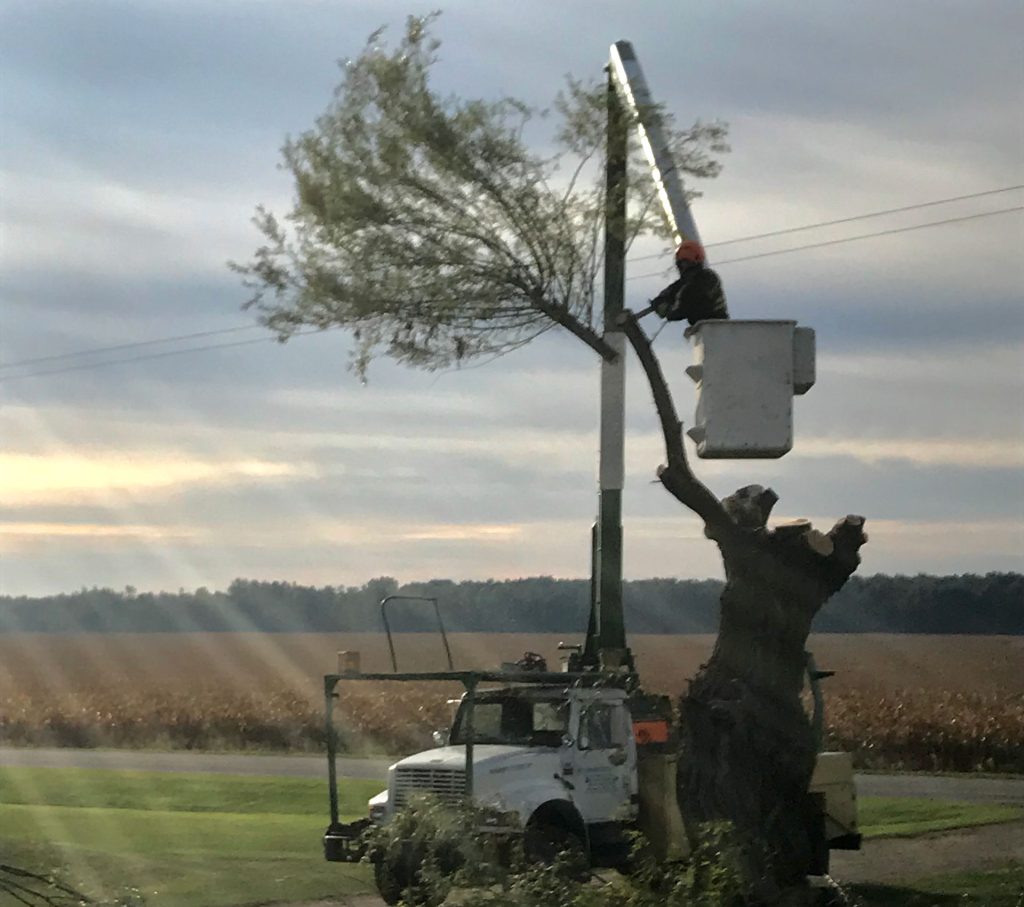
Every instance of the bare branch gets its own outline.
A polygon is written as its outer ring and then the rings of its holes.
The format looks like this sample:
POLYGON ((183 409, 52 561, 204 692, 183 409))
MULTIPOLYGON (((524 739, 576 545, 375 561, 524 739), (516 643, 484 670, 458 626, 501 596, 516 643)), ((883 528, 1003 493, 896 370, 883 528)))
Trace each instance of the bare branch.
POLYGON ((627 311, 620 316, 619 323, 636 354, 646 375, 653 397, 661 427, 666 450, 667 464, 658 468, 658 478, 669 492, 678 500, 696 513, 704 520, 708 536, 723 543, 737 533, 737 527, 719 500, 691 471, 686 454, 683 439, 682 424, 677 415, 672 396, 656 356, 634 313, 627 311))
POLYGON ((616 351, 599 335, 592 329, 575 318, 562 307, 537 297, 534 304, 538 310, 544 312, 547 316, 586 343, 607 361, 614 362, 617 357, 616 351))

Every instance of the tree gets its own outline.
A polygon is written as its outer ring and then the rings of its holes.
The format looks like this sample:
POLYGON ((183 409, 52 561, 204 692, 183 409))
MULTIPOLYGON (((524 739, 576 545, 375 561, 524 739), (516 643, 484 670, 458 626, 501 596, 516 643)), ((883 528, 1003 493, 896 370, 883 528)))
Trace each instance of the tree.
POLYGON ((707 822, 730 822, 744 844, 747 882, 758 902, 773 903, 785 890, 800 889, 820 843, 815 834, 815 806, 807 794, 817 752, 813 731, 800 699, 807 664, 805 648, 812 620, 827 600, 842 587, 860 563, 859 549, 867 540, 863 517, 851 515, 837 522, 826 536, 804 521, 769 531, 766 525, 778 495, 758 485, 746 486, 721 501, 692 473, 687 460, 680 421, 657 359, 634 315, 624 315, 624 330, 649 380, 661 426, 667 461, 657 475, 670 494, 704 520, 705 534, 719 546, 727 577, 721 597, 719 630, 712 656, 696 675, 680 705, 681 750, 676 794, 688 830, 707 822))
MULTIPOLYGON (((249 265, 236 265, 254 291, 250 304, 283 340, 303 326, 351 328, 358 343, 355 365, 361 372, 376 354, 427 369, 513 350, 558 324, 604 357, 615 357, 595 323, 594 291, 605 211, 603 161, 606 133, 606 88, 571 81, 556 103, 558 153, 546 158, 529 151, 523 134, 535 111, 510 98, 492 102, 438 97, 428 83, 438 44, 430 35, 430 19, 409 19, 403 39, 390 53, 375 33, 360 57, 348 62, 334 100, 312 129, 284 146, 284 161, 296 180, 297 198, 285 225, 263 208, 254 219, 267 240, 249 265)), ((753 485, 720 502, 689 469, 674 403, 648 338, 629 312, 621 324, 650 381, 668 458, 659 475, 668 492, 701 517, 723 556, 728 581, 721 599, 721 627, 715 651, 682 702, 683 767, 679 775, 679 804, 691 830, 704 822, 730 821, 745 851, 747 886, 762 903, 803 882, 812 849, 807 789, 815 757, 815 742, 800 700, 810 619, 856 568, 864 520, 849 516, 825 536, 807 525, 774 532, 765 528, 776 495, 753 485)), ((693 176, 717 175, 717 155, 727 150, 722 123, 700 124, 680 132, 663 116, 679 169, 693 176)), ((653 191, 628 209, 626 239, 648 232, 668 234, 651 205, 653 191)))
MULTIPOLYGON (((489 101, 438 97, 427 79, 440 43, 430 35, 430 18, 409 18, 403 40, 389 53, 375 32, 360 56, 344 64, 344 76, 332 103, 311 129, 283 146, 284 162, 295 178, 297 199, 284 224, 262 207, 253 219, 266 239, 249 264, 233 264, 255 292, 248 302, 283 340, 302 327, 350 327, 358 344, 354 364, 360 372, 380 353, 413 366, 435 369, 518 348, 558 324, 605 357, 615 356, 595 327, 594 284, 601 267, 600 241, 604 212, 604 182, 596 179, 605 142, 605 88, 570 80, 554 105, 560 121, 554 139, 557 153, 546 157, 530 151, 523 132, 540 113, 512 98, 489 101)), ((698 124, 685 131, 670 130, 679 168, 690 175, 709 177, 720 171, 714 155, 727 149, 723 123, 698 124)), ((666 229, 654 212, 652 188, 646 203, 638 205, 628 224, 631 235, 666 229)))

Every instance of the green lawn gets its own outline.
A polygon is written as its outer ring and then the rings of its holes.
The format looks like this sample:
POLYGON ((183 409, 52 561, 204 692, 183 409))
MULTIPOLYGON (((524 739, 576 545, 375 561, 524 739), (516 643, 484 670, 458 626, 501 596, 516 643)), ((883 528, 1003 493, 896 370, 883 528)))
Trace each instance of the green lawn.
POLYGON ((977 872, 950 874, 915 883, 915 888, 884 885, 854 885, 851 890, 865 907, 1019 907, 1024 901, 1024 863, 1012 863, 999 869, 977 872))
POLYGON ((1008 805, 953 802, 908 798, 863 798, 858 802, 859 818, 862 832, 866 838, 887 837, 908 837, 933 832, 1020 820, 1024 820, 1024 808, 1008 805))
MULTIPOLYGON (((138 889, 149 907, 220 907, 333 896, 374 890, 368 867, 325 863, 319 839, 326 824, 326 785, 321 781, 291 778, 56 769, 0 768, 0 862, 14 863, 38 870, 60 869, 61 875, 92 895, 110 897, 129 887, 138 889)), ((866 836, 903 835, 1022 818, 1023 810, 1007 807, 912 800, 865 798, 860 802, 862 829, 866 836)), ((365 815, 366 800, 380 789, 379 782, 343 779, 340 791, 342 814, 348 818, 365 815)), ((901 890, 880 888, 862 892, 869 903, 896 904, 901 890)), ((963 876, 951 884, 975 884, 963 876)))
MULTIPOLYGON (((57 867, 61 875, 92 896, 112 897, 129 888, 137 888, 151 907, 219 907, 290 899, 313 898, 374 890, 368 867, 325 863, 319 839, 326 824, 326 785, 318 781, 264 777, 11 768, 0 771, 0 861, 46 871, 57 867)), ((341 811, 348 818, 365 815, 367 799, 380 790, 380 782, 345 779, 341 788, 341 811)))

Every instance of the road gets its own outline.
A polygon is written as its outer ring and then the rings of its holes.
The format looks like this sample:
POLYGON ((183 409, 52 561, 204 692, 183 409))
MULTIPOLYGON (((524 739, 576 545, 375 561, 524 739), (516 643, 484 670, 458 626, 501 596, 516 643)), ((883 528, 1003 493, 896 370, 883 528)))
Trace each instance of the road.
MULTIPOLYGON (((231 774, 326 778, 326 762, 323 756, 296 756, 114 750, 47 749, 0 747, 0 766, 71 767, 130 771, 202 772, 231 774)), ((911 797, 1024 805, 1024 778, 986 778, 913 775, 857 774, 856 780, 859 796, 911 797)), ((338 758, 338 769, 340 776, 367 779, 384 779, 390 759, 338 758)))
MULTIPOLYGON (((0 767, 16 766, 101 769, 130 771, 186 772, 321 778, 327 778, 326 759, 321 755, 297 756, 237 754, 217 754, 182 752, 156 752, 132 750, 97 750, 54 748, 24 748, 0 747, 0 767)), ((391 759, 339 758, 337 762, 338 773, 345 777, 369 779, 384 778, 391 759)))

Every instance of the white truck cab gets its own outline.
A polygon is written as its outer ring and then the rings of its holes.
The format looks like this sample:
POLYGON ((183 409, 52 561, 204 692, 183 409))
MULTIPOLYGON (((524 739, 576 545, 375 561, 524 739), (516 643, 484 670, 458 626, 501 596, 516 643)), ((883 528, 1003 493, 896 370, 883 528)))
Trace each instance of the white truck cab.
POLYGON ((464 695, 445 745, 408 756, 388 768, 388 789, 369 801, 371 821, 386 821, 419 793, 455 801, 471 790, 474 803, 512 818, 520 828, 575 836, 592 853, 623 839, 622 831, 636 821, 639 802, 636 744, 625 690, 611 688, 516 685, 464 695), (467 751, 471 760, 472 780, 466 785, 467 751))

